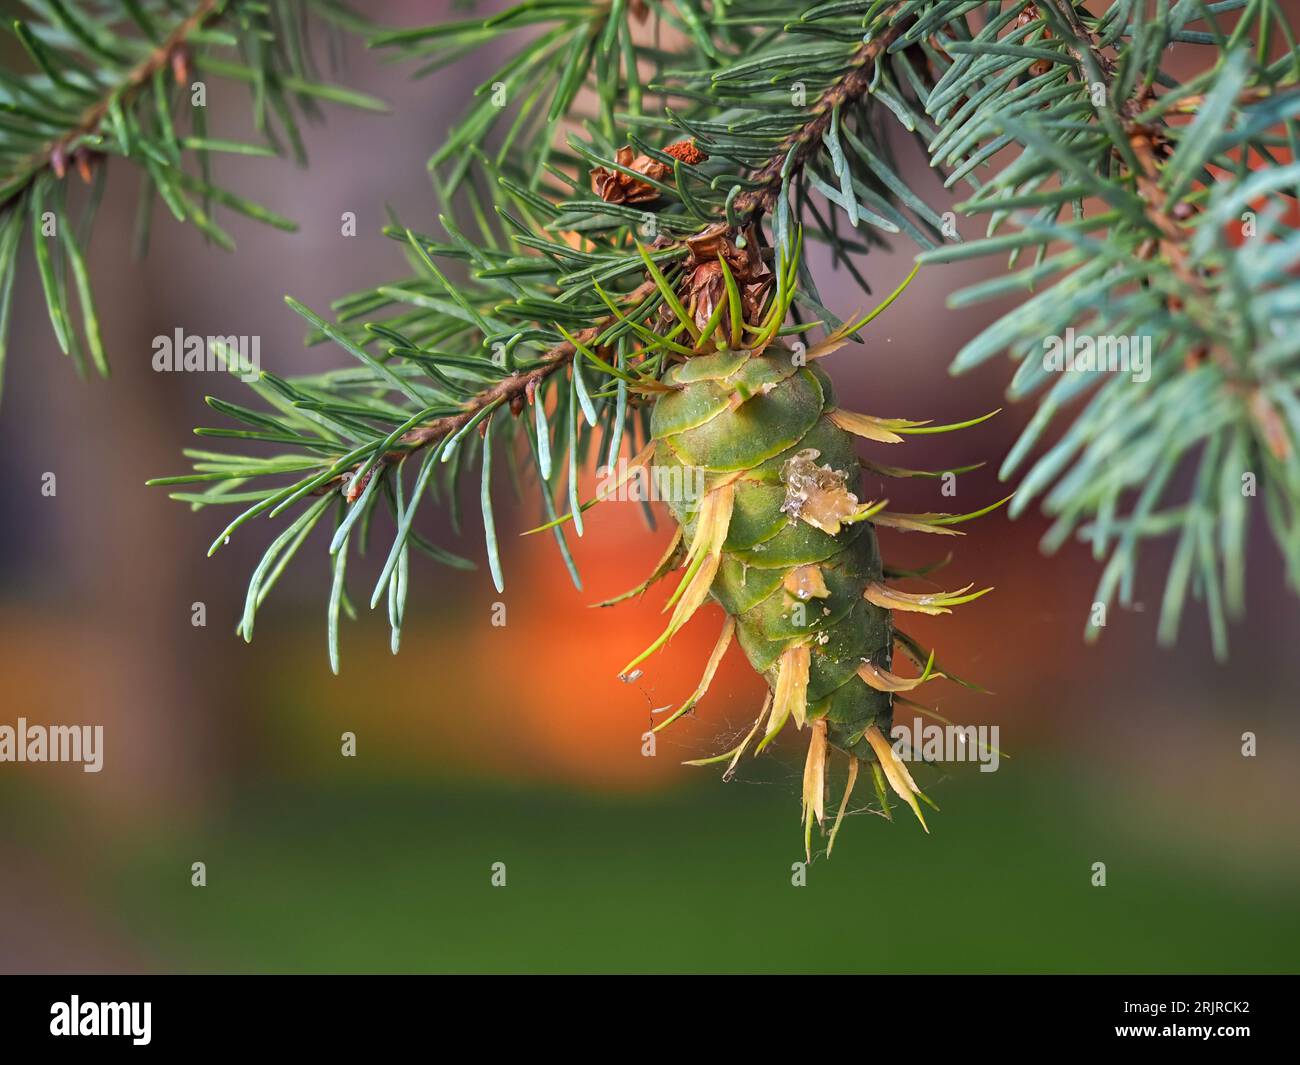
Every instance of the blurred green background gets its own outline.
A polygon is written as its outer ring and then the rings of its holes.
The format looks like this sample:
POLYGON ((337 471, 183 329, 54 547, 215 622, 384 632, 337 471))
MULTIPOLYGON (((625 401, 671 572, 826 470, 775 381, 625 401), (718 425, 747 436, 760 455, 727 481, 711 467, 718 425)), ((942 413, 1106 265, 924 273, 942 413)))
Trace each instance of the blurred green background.
POLYGON ((790 863, 799 856, 792 788, 699 785, 652 796, 592 796, 502 784, 458 787, 406 779, 286 787, 284 781, 252 781, 199 828, 172 824, 79 841, 83 821, 47 807, 17 837, 35 863, 21 872, 50 891, 43 907, 75 905, 75 925, 42 921, 39 928, 62 939, 63 964, 188 971, 545 972, 1278 972, 1295 970, 1297 868, 1274 855, 1242 856, 1225 847, 1213 860, 1189 840, 1156 839, 1131 825, 1135 814, 1089 775, 1031 761, 984 788, 965 783, 946 790, 934 837, 872 816, 849 818, 832 861, 812 864, 805 889, 790 886, 790 863), (189 887, 187 862, 198 854, 209 864, 208 888, 189 887), (1108 887, 1089 887, 1087 858, 1108 863, 1108 887), (506 864, 507 886, 491 888, 488 870, 498 861, 506 864))
MULTIPOLYGON (((990 697, 932 683, 921 692, 949 718, 1000 727, 1001 768, 987 775, 968 764, 921 770, 918 781, 939 804, 928 837, 910 817, 886 823, 862 786, 830 862, 819 854, 798 888, 800 736, 721 784, 718 771, 679 764, 727 748, 757 713, 762 689, 733 648, 708 697, 645 758, 641 743, 652 709, 684 700, 698 677, 721 620, 712 607, 630 686, 613 674, 660 630, 662 593, 604 612, 586 606, 638 583, 661 552, 668 530, 646 531, 635 505, 598 507, 577 550, 585 589, 571 587, 549 540, 508 536, 534 523, 532 500, 505 518, 506 595, 497 598, 484 573, 454 573, 413 562, 409 623, 397 658, 378 615, 345 626, 342 677, 330 676, 325 653, 326 545, 308 544, 261 614, 251 647, 233 637, 245 578, 273 533, 253 524, 212 560, 203 554, 226 515, 191 513, 143 480, 179 470, 192 426, 213 423, 202 395, 244 400, 235 381, 150 371, 151 337, 174 330, 261 335, 264 366, 284 374, 342 362, 341 352, 302 348, 300 322, 280 301, 287 291, 320 310, 347 291, 402 275, 399 251, 379 234, 386 202, 416 229, 437 227, 423 161, 486 67, 480 56, 426 82, 351 48, 338 78, 392 101, 391 117, 337 113, 309 135, 310 170, 263 160, 223 160, 220 179, 302 223, 293 237, 230 220, 241 248, 229 257, 159 216, 149 259, 127 263, 135 180, 115 171, 91 256, 115 378, 84 384, 56 351, 32 270, 24 272, 0 431, 0 719, 105 725, 106 768, 0 764, 0 968, 6 971, 776 971, 893 972, 1294 971, 1300 967, 1300 746, 1295 602, 1282 591, 1266 535, 1252 542, 1249 621, 1234 630, 1231 663, 1213 662, 1202 617, 1190 615, 1176 651, 1157 650, 1153 626, 1166 556, 1152 551, 1133 614, 1112 614, 1098 646, 1081 641, 1098 571, 1085 549, 1040 555, 1041 520, 998 515, 971 525, 942 581, 996 585, 996 593, 947 617, 910 626, 957 672, 991 688, 990 697), (359 236, 340 236, 341 212, 357 212, 359 236), (342 732, 357 734, 357 758, 340 757, 342 732), (57 497, 39 494, 45 471, 58 473, 57 497), (207 864, 207 887, 189 885, 194 861, 207 864), (506 863, 507 887, 490 886, 494 862, 506 863), (1258 756, 1241 756, 1245 731, 1256 733, 1258 756), (1092 887, 1093 862, 1106 863, 1107 886, 1092 887), (207 627, 191 625, 193 603, 206 604, 207 627), (498 598, 508 609, 505 627, 490 624, 498 598)), ((858 347, 829 360, 844 405, 879 415, 957 420, 1001 406, 1006 364, 952 380, 950 356, 1000 309, 944 310, 945 294, 981 275, 978 264, 926 271, 858 347)), ((988 459, 991 466, 961 479, 958 503, 972 509, 1004 494, 994 470, 1030 411, 1014 407, 975 431, 908 444, 908 463, 938 467, 988 459)), ((218 136, 249 135, 243 90, 208 91, 218 136)), ((458 535, 430 507, 424 533, 480 560, 477 517, 458 535)), ((818 259, 823 296, 847 314, 869 300, 818 259)), ((886 536, 886 553, 906 565, 943 555, 950 544, 886 536)), ((866 263, 878 293, 889 292, 909 269, 904 247, 866 263)), ((889 488, 900 509, 951 509, 932 484, 889 488)), ((416 25, 442 4, 368 3, 379 21, 416 25)), ((935 176, 914 162, 916 186, 942 203, 935 176)))

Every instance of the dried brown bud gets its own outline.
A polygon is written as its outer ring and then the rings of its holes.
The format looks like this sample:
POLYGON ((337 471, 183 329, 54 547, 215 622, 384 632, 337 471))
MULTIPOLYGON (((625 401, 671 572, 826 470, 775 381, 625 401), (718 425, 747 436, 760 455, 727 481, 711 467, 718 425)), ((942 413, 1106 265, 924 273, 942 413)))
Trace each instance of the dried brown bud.
POLYGON ((663 149, 664 153, 680 160, 687 165, 697 165, 708 160, 709 156, 692 141, 680 141, 669 145, 663 149))
POLYGON ((84 183, 89 184, 93 179, 93 169, 97 159, 96 155, 87 151, 79 150, 74 154, 74 159, 79 175, 84 183))
POLYGON ((190 59, 188 48, 184 44, 180 44, 170 53, 170 63, 174 79, 179 84, 184 84, 189 81, 190 59))
MULTIPOLYGON (((1031 4, 1025 7, 1019 14, 1013 22, 1012 29, 1017 30, 1043 18, 1035 5, 1031 4)), ((1028 71, 1031 78, 1036 78, 1046 73, 1051 69, 1052 63, 1048 60, 1037 60, 1030 67, 1028 71)), ((1050 29, 1044 28, 1040 40, 1046 40, 1052 37, 1050 29)))
POLYGON ((348 480, 344 495, 346 500, 349 504, 354 503, 360 496, 375 473, 377 466, 372 466, 363 477, 353 476, 348 480))
POLYGON ((1172 151, 1170 142, 1164 130, 1157 126, 1131 123, 1127 126, 1130 144, 1138 154, 1148 153, 1158 159, 1167 159, 1172 151))
MULTIPOLYGON (((653 202, 659 198, 659 192, 647 183, 638 180, 629 174, 597 166, 591 172, 590 179, 593 192, 604 201, 613 204, 636 204, 653 202)), ((672 173, 671 167, 643 155, 635 155, 631 147, 625 146, 617 151, 616 160, 620 166, 661 182, 672 173)))
POLYGON ((511 413, 516 418, 520 416, 525 408, 525 402, 524 397, 520 394, 516 393, 511 399, 509 405, 511 413))
MULTIPOLYGON (((774 283, 774 276, 760 254, 756 232, 752 226, 738 233, 731 230, 720 221, 684 241, 690 251, 685 261, 683 278, 677 289, 701 331, 720 303, 727 301, 726 284, 719 260, 724 259, 740 291, 742 316, 746 324, 756 324, 761 320, 765 299, 774 283)), ((730 309, 724 311, 720 328, 730 332, 730 309)), ((663 324, 670 327, 672 323, 665 318, 663 324)))

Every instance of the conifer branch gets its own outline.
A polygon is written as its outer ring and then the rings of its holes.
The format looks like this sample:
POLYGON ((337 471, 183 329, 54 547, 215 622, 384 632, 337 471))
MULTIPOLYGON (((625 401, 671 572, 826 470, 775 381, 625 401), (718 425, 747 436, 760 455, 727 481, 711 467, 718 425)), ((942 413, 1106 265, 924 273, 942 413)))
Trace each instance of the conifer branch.
MULTIPOLYGON (((887 23, 879 33, 872 35, 851 55, 845 75, 822 94, 812 111, 810 120, 782 142, 781 147, 766 164, 749 177, 755 185, 740 195, 735 204, 736 213, 745 218, 769 212, 788 174, 801 172, 811 156, 822 148, 822 140, 830 126, 836 109, 865 101, 870 94, 878 60, 910 25, 909 21, 901 20, 887 23)), ((895 5, 886 12, 887 19, 895 15, 901 5, 895 5)))
MULTIPOLYGON (((961 303, 1060 277, 959 352, 955 368, 965 369, 1004 349, 1021 362, 1011 394, 1044 393, 1037 415, 1002 467, 1004 478, 1014 474, 1064 405, 1091 392, 1073 428, 1029 469, 1011 512, 1021 512, 1039 495, 1057 521, 1045 544, 1050 550, 1077 532, 1106 563, 1096 596, 1098 607, 1133 603, 1138 550, 1143 541, 1183 530, 1162 603, 1160 639, 1172 642, 1189 592, 1206 600, 1216 655, 1227 655, 1226 619, 1244 612, 1244 543, 1256 482, 1265 498, 1264 512, 1287 559, 1288 582, 1300 589, 1300 555, 1292 531, 1300 521, 1300 423, 1295 406, 1300 380, 1294 358, 1264 339, 1278 332, 1294 277, 1283 264, 1291 259, 1297 164, 1278 162, 1273 150, 1295 145, 1300 59, 1284 18, 1274 4, 1178 5, 1155 26, 1116 5, 1097 17, 1056 0, 1043 0, 958 46, 959 60, 981 75, 965 88, 974 100, 1000 89, 976 117, 936 138, 936 156, 963 177, 1004 143, 1020 144, 1025 152, 962 206, 969 213, 990 215, 989 238, 925 253, 922 259, 937 263, 989 252, 1036 253, 1035 263, 1001 284, 987 283, 952 297, 961 303), (1044 345, 1072 340, 1077 331, 1088 344, 1148 345, 1143 381, 1098 377, 1091 356, 1075 366, 1049 367, 1044 345), (1172 39, 1207 48, 1210 65, 1185 85, 1163 72, 1164 44, 1172 39), (1188 503, 1161 505, 1179 469, 1193 463, 1199 471, 1188 503), (1289 47, 1277 60, 1268 58, 1271 23, 1280 27, 1289 47), (1216 14, 1242 10, 1230 33, 1216 24, 1216 14), (1024 48, 1026 60, 1009 68, 1006 52, 1024 48), (1027 43, 1006 44, 1010 25, 1027 43), (1026 73, 1019 89, 1007 74, 1026 73), (1200 19, 1210 32, 1186 29, 1200 19), (1070 59, 1053 65, 1053 50, 1070 59)), ((940 84, 926 106, 941 121, 957 115, 952 88, 940 84)))
MULTIPOLYGON (((878 36, 872 36, 850 57, 848 72, 823 93, 812 108, 810 117, 798 130, 788 135, 764 165, 747 175, 751 186, 734 200, 734 215, 747 222, 769 212, 784 183, 799 176, 810 157, 819 149, 835 108, 863 102, 869 94, 877 60, 909 25, 906 21, 887 25, 878 36)), ((553 373, 564 368, 577 353, 573 343, 566 340, 550 348, 541 358, 542 365, 493 385, 466 402, 464 413, 440 417, 403 435, 400 449, 390 453, 371 469, 397 461, 460 430, 486 407, 510 406, 526 396, 530 403, 536 387, 553 373)), ((579 332, 578 341, 585 343, 595 340, 614 320, 608 317, 579 332)), ((348 502, 354 501, 365 487, 364 481, 341 477, 331 485, 345 485, 348 502)), ((633 305, 656 290, 653 280, 646 280, 627 299, 633 305)), ((713 219, 714 225, 726 224, 726 211, 719 209, 713 219)))
MULTIPOLYGON (((1180 536, 1162 607, 1161 638, 1172 639, 1186 598, 1205 599, 1217 653, 1226 648, 1225 619, 1243 609, 1246 529, 1253 508, 1233 485, 1258 474, 1263 512, 1300 589, 1300 341, 1294 340, 1296 231, 1290 215, 1300 184, 1300 54, 1276 0, 1225 0, 1212 4, 1086 6, 1061 0, 891 2, 887 0, 828 0, 791 11, 786 0, 755 0, 728 16, 699 1, 554 6, 529 0, 487 17, 382 33, 372 42, 433 71, 490 41, 514 47, 430 162, 446 213, 441 237, 388 227, 411 261, 409 275, 338 300, 336 327, 313 317, 311 339, 340 342, 362 365, 286 381, 269 375, 256 387, 275 414, 212 403, 256 428, 244 438, 298 442, 307 453, 271 459, 196 452, 193 479, 259 485, 275 474, 294 476, 290 485, 177 493, 194 506, 246 501, 251 509, 231 526, 322 492, 336 493, 341 523, 388 493, 398 496, 396 556, 409 546, 414 508, 440 474, 448 501, 466 469, 490 464, 492 436, 527 445, 550 528, 575 579, 556 508, 577 516, 575 455, 613 457, 649 428, 635 385, 660 379, 710 328, 734 331, 734 343, 770 341, 766 307, 788 309, 775 335, 846 334, 797 250, 802 240, 821 241, 864 288, 863 254, 886 241, 912 241, 926 265, 1010 253, 1009 272, 953 294, 954 305, 1020 292, 1020 304, 955 355, 958 372, 1005 352, 1018 361, 1010 396, 1036 397, 1039 409, 1001 469, 1022 479, 1013 514, 1039 498, 1056 521, 1045 547, 1081 535, 1104 564, 1098 603, 1133 602, 1139 548, 1152 537, 1180 536), (1076 332, 1152 344, 1148 383, 1052 368, 1043 345, 1076 332), (895 163, 889 130, 918 139, 947 188, 970 187, 958 211, 988 231, 964 235, 895 163), (1180 82, 1164 68, 1170 42, 1205 50, 1206 70, 1180 82), (418 450, 440 457, 408 491, 401 480, 402 461, 418 450), (1027 461, 1061 412, 1077 409, 1059 442, 1027 461), (1164 501, 1189 465, 1195 482, 1188 500, 1164 501), (533 418, 487 417, 521 400, 533 399, 533 418), (644 30, 643 13, 674 30, 667 38, 644 30), (1251 246, 1227 239, 1249 217, 1251 246), (575 358, 574 337, 594 358, 575 358)), ((499 572, 487 468, 480 489, 494 575, 499 572)))
MULTIPOLYGON (((358 463, 351 473, 342 475, 317 489, 318 494, 325 494, 337 487, 342 488, 348 503, 355 502, 370 478, 387 466, 403 461, 412 454, 441 441, 464 429, 487 412, 503 406, 518 418, 526 403, 532 403, 538 388, 552 375, 568 366, 578 353, 577 345, 593 343, 603 330, 614 322, 612 316, 599 320, 596 325, 580 331, 572 342, 567 340, 551 347, 541 358, 538 365, 524 372, 505 378, 466 401, 462 412, 438 417, 403 434, 398 440, 398 447, 384 453, 370 467, 364 479, 355 474, 366 464, 358 463)), ((634 304, 654 292, 655 284, 648 280, 629 295, 628 302, 634 304)), ((480 423, 482 433, 488 432, 489 420, 480 423)))
POLYGON ((219 206, 284 230, 296 229, 295 223, 215 183, 210 156, 218 152, 264 157, 286 151, 303 160, 297 117, 317 118, 319 100, 383 111, 382 101, 317 80, 310 26, 317 32, 361 31, 368 25, 335 0, 304 0, 298 5, 260 3, 255 0, 196 0, 188 6, 144 0, 103 0, 91 15, 69 0, 24 0, 33 17, 13 23, 13 32, 35 68, 27 73, 0 71, 0 389, 7 352, 8 315, 22 231, 28 232, 57 345, 84 371, 87 355, 100 375, 108 375, 108 344, 100 329, 86 255, 110 157, 132 162, 143 180, 136 232, 137 253, 147 248, 152 215, 159 199, 176 220, 195 225, 211 243, 230 250, 234 242, 214 216, 219 206), (249 86, 255 124, 267 144, 244 143, 208 135, 206 81, 188 84, 193 71, 249 86), (73 169, 90 188, 75 220, 65 178, 73 169), (71 295, 75 290, 80 314, 73 314, 71 295))
POLYGON ((135 65, 119 83, 108 88, 97 101, 86 108, 74 126, 59 135, 28 159, 26 165, 20 164, 13 169, 15 174, 25 173, 25 180, 10 178, 2 182, 3 192, 0 209, 26 188, 28 183, 42 170, 53 169, 57 178, 62 178, 77 146, 84 140, 99 135, 113 104, 129 105, 136 94, 152 82, 155 75, 174 67, 177 81, 183 81, 188 68, 184 52, 195 32, 215 22, 224 12, 228 0, 199 0, 192 12, 172 29, 164 40, 144 59, 135 65))

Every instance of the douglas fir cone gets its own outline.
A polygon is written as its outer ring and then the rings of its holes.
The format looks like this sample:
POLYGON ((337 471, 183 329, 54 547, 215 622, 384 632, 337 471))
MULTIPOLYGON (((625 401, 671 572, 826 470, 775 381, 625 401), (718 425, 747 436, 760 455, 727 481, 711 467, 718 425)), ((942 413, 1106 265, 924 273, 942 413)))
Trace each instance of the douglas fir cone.
MULTIPOLYGON (((690 698, 656 727, 660 730, 691 709, 704 694, 734 635, 770 691, 750 731, 735 749, 694 764, 730 761, 732 769, 750 744, 760 753, 790 721, 810 736, 803 782, 803 819, 809 852, 813 821, 824 826, 829 755, 834 748, 848 756, 848 778, 829 841, 832 845, 862 762, 868 765, 886 811, 885 783, 925 822, 916 798, 926 799, 888 740, 896 695, 937 677, 932 656, 894 625, 892 611, 940 614, 989 590, 909 594, 887 586, 875 526, 945 534, 948 525, 984 514, 895 514, 884 509, 887 501, 859 501, 857 490, 864 464, 856 457, 854 436, 884 444, 900 443, 906 433, 949 432, 985 419, 944 426, 853 413, 837 408, 830 380, 817 361, 848 343, 848 338, 890 303, 907 282, 868 317, 839 329, 809 349, 782 330, 794 289, 795 261, 779 264, 779 279, 762 265, 751 231, 737 235, 718 227, 693 241, 684 283, 670 287, 647 254, 646 267, 664 295, 663 333, 678 358, 660 381, 641 386, 652 403, 651 443, 631 461, 623 479, 653 466, 668 484, 703 485, 702 495, 668 502, 679 528, 665 556, 640 592, 680 563, 686 571, 667 604, 672 614, 662 635, 623 669, 625 676, 672 637, 711 595, 728 615, 702 679, 690 698), (921 671, 910 680, 892 672, 896 643, 921 671)), ((866 463, 874 472, 889 476, 940 476, 936 474, 866 463)))

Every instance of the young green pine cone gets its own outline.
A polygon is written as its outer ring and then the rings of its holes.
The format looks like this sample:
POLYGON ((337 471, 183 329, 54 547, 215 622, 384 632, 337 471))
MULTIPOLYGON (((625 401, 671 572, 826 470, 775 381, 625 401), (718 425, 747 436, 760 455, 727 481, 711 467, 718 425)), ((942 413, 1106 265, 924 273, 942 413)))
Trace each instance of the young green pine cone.
MULTIPOLYGON (((652 445, 633 461, 649 465, 662 485, 704 485, 699 497, 668 499, 680 532, 652 580, 682 556, 686 573, 668 605, 674 611, 664 635, 624 669, 625 673, 665 643, 711 595, 729 615, 698 689, 659 729, 691 709, 705 691, 734 634, 752 666, 766 678, 770 693, 751 732, 736 749, 695 765, 731 759, 732 767, 751 743, 761 752, 790 721, 811 734, 803 788, 805 836, 810 850, 812 822, 824 824, 828 756, 833 747, 849 756, 849 779, 831 835, 832 845, 861 762, 870 766, 882 799, 886 781, 925 824, 917 800, 919 789, 889 743, 894 695, 937 676, 931 655, 919 677, 907 680, 892 673, 894 643, 900 640, 920 665, 916 643, 894 631, 891 608, 940 614, 983 593, 957 592, 915 596, 886 587, 874 523, 934 532, 958 518, 946 515, 889 515, 882 503, 860 502, 857 493, 863 467, 855 453, 855 435, 886 443, 898 442, 919 423, 878 419, 836 409, 830 380, 814 360, 842 345, 845 329, 810 350, 770 344, 761 352, 723 349, 677 362, 661 379, 668 390, 657 393, 651 419, 652 445)), ((879 472, 906 475, 915 472, 876 467, 879 472)))

